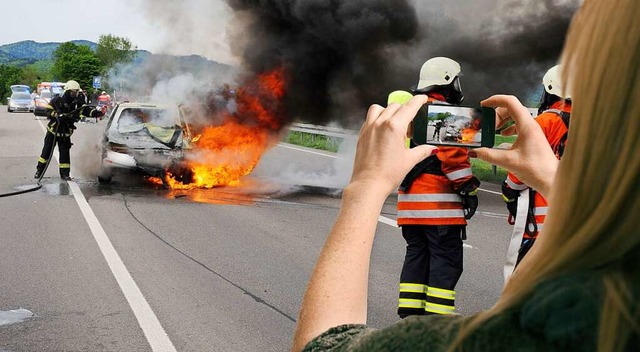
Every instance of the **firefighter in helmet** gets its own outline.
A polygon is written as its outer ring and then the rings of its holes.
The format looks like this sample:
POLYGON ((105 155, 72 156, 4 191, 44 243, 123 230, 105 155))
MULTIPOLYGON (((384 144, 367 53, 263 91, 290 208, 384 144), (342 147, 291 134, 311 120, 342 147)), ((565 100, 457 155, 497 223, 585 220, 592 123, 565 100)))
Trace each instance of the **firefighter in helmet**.
POLYGON ((74 123, 79 121, 81 115, 92 117, 101 117, 102 113, 91 106, 85 105, 87 101, 77 95, 80 90, 80 86, 75 80, 70 80, 65 84, 63 94, 54 96, 47 107, 47 116, 49 120, 43 146, 42 152, 37 164, 37 170, 34 177, 39 180, 42 176, 48 161, 52 156, 55 145, 57 142, 59 153, 59 169, 60 175, 63 180, 71 180, 70 173, 70 149, 72 145, 70 137, 76 128, 74 123))
MULTIPOLYGON (((508 173, 506 180, 502 183, 502 197, 506 203, 509 214, 509 223, 515 225, 512 240, 513 246, 509 248, 507 263, 505 267, 505 279, 509 276, 526 254, 534 243, 543 225, 547 211, 547 202, 540 194, 523 183, 513 173, 508 173), (527 197, 521 197, 526 189, 527 197), (520 237, 522 241, 514 241, 520 237), (515 245, 519 243, 519 248, 515 245)), ((563 155, 567 138, 571 111, 571 98, 563 89, 561 81, 561 65, 556 65, 548 70, 542 80, 544 90, 540 107, 538 111, 538 115, 535 119, 542 129, 550 146, 559 160, 563 155)))
MULTIPOLYGON (((467 148, 439 146, 437 154, 428 157, 413 168, 401 184, 398 193, 398 211, 397 222, 407 243, 406 253, 400 279, 398 315, 402 318, 412 315, 437 314, 450 314, 455 312, 455 287, 463 271, 463 240, 465 236, 466 220, 473 216, 478 205, 477 192, 480 182, 473 176, 467 148)), ((443 57, 435 57, 425 62, 420 71, 420 78, 417 85, 413 89, 413 94, 427 94, 430 103, 440 103, 458 105, 464 100, 459 79, 461 72, 460 65, 452 59, 443 57)), ((416 146, 411 139, 410 147, 416 146)))

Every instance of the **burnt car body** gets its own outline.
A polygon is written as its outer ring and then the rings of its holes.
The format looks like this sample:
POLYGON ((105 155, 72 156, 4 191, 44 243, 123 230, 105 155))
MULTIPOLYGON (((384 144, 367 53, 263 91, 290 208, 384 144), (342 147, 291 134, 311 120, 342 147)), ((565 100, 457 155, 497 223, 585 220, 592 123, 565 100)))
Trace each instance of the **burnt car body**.
POLYGON ((165 170, 180 166, 184 156, 184 150, 190 148, 191 133, 182 111, 178 106, 153 104, 149 103, 123 103, 115 106, 109 117, 103 137, 101 170, 98 178, 101 183, 109 183, 117 170, 141 171, 146 174, 163 178, 165 170))

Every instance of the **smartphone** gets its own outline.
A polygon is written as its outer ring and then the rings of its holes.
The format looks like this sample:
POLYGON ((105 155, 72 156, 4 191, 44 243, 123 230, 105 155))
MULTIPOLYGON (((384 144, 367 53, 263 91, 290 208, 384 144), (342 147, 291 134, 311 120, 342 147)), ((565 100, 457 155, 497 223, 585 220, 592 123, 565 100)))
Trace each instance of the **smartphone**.
POLYGON ((413 127, 412 140, 417 145, 424 144, 473 148, 486 147, 493 148, 495 141, 495 109, 486 107, 466 107, 438 104, 426 104, 419 111, 413 121, 413 127))

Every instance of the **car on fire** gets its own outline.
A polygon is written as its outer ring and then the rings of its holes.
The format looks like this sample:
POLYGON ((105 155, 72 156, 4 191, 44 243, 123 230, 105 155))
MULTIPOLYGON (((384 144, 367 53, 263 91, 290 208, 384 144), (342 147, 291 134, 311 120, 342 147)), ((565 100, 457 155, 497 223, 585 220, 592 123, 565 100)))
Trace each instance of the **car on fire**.
POLYGON ((166 105, 147 103, 122 103, 115 106, 109 117, 103 137, 102 146, 102 158, 101 169, 98 177, 99 183, 110 183, 115 173, 119 171, 141 171, 146 174, 164 179, 165 171, 179 168, 184 158, 184 150, 189 149, 192 138, 190 128, 180 107, 173 105, 166 105))

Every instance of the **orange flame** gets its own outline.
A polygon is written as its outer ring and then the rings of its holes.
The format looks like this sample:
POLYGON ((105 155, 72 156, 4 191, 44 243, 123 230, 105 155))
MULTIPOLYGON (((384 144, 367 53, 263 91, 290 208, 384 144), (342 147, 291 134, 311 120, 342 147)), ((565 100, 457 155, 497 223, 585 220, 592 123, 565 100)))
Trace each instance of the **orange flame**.
MULTIPOLYGON (((236 95, 237 111, 234 115, 228 112, 224 114, 226 122, 219 126, 213 126, 205 127, 200 133, 191 140, 192 148, 189 152, 187 164, 188 169, 193 173, 192 183, 183 183, 177 180, 171 173, 167 172, 165 181, 171 189, 210 188, 220 186, 240 186, 240 178, 249 174, 257 164, 263 154, 269 146, 271 136, 282 127, 282 121, 278 118, 282 111, 282 99, 285 93, 284 69, 281 68, 259 75, 238 90, 236 95)), ((154 183, 162 183, 161 179, 151 178, 154 183)))
POLYGON ((461 131, 461 137, 460 141, 463 142, 470 142, 474 141, 475 136, 478 132, 478 130, 473 128, 466 128, 461 131))

